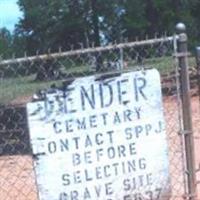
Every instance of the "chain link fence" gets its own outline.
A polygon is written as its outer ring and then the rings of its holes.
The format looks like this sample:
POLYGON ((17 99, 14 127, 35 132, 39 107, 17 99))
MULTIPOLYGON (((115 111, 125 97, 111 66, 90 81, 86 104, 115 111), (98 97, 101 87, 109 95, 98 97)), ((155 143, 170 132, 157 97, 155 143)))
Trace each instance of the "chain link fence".
MULTIPOLYGON (((168 196, 172 199, 184 199, 187 192, 187 187, 185 173, 185 158, 183 136, 181 133, 182 128, 180 91, 178 62, 173 56, 176 52, 177 36, 169 37, 165 37, 148 40, 123 43, 110 45, 103 47, 73 50, 65 52, 51 53, 29 57, 15 58, 0 61, 0 81, 1 85, 0 94, 0 188, 0 198, 6 200, 38 200, 33 164, 33 159, 29 142, 29 137, 25 104, 35 99, 39 99, 45 93, 58 87, 62 87, 63 82, 71 81, 78 77, 93 75, 104 74, 104 76, 111 76, 115 73, 128 71, 145 70, 151 68, 157 68, 162 76, 161 77, 163 96, 164 112, 166 123, 169 151, 171 192, 168 196)), ((197 121, 195 123, 195 130, 197 121)))

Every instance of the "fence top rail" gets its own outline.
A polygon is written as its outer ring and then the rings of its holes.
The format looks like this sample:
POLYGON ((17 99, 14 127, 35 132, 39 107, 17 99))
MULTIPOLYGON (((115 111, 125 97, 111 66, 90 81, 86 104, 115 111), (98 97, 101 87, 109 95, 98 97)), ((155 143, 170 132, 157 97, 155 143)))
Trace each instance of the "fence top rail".
POLYGON ((140 46, 151 45, 163 42, 163 43, 172 41, 179 36, 176 35, 174 36, 163 36, 165 37, 151 39, 138 41, 130 42, 116 44, 106 45, 108 46, 95 47, 87 48, 83 49, 73 50, 62 52, 54 53, 50 53, 38 55, 28 57, 26 56, 19 58, 15 58, 3 60, 0 60, 0 66, 5 65, 15 64, 17 63, 32 62, 42 60, 54 59, 59 58, 77 55, 91 53, 107 51, 111 50, 128 48, 140 46))

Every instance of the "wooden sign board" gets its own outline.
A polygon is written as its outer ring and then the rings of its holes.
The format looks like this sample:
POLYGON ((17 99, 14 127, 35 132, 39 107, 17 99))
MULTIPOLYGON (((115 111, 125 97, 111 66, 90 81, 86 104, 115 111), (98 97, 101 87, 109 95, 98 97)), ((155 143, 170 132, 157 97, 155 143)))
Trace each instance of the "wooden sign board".
POLYGON ((164 198, 169 195, 170 187, 169 181, 168 156, 167 141, 166 137, 161 94, 160 76, 157 70, 153 69, 143 72, 139 71, 135 72, 124 73, 118 76, 101 80, 95 80, 95 76, 76 79, 63 90, 57 90, 51 94, 47 94, 46 100, 29 103, 27 107, 29 125, 31 142, 34 156, 34 163, 40 200, 110 200, 155 199, 164 198))

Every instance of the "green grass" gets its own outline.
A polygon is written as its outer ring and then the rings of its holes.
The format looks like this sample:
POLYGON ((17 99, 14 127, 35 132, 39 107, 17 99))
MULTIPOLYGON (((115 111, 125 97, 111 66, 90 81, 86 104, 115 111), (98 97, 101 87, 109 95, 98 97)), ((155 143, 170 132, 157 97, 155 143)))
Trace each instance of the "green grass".
MULTIPOLYGON (((50 86, 55 83, 56 85, 60 85, 61 84, 61 80, 53 81, 35 81, 35 79, 36 75, 30 75, 32 76, 28 76, 13 78, 5 78, 0 79, 0 104, 7 104, 19 97, 23 97, 32 96, 32 95, 40 90, 45 89, 49 89, 50 86)), ((77 66, 73 66, 66 71, 63 66, 61 70, 66 73, 67 76, 71 77, 71 75, 80 77, 91 73, 89 70, 88 66, 84 65, 81 65, 77 66)))
MULTIPOLYGON (((154 68, 158 69, 158 70, 161 74, 165 74, 171 72, 175 70, 176 65, 178 65, 178 64, 174 58, 170 56, 168 57, 162 57, 146 59, 142 65, 145 67, 143 68, 154 68)), ((189 65, 189 67, 193 67, 196 66, 196 62, 194 57, 189 57, 188 61, 189 65)), ((135 67, 132 66, 137 66, 137 63, 131 63, 130 62, 129 67, 134 69, 135 67)), ((142 66, 138 66, 139 68, 142 66)))
POLYGON ((157 70, 161 73, 166 73, 172 71, 174 67, 174 61, 172 57, 161 57, 159 58, 155 58, 145 59, 143 63, 139 65, 135 62, 130 62, 128 65, 128 67, 132 69, 137 68, 154 68, 159 69, 157 70))
MULTIPOLYGON (((53 83, 60 84, 61 81, 52 81, 44 82, 34 81, 35 77, 35 75, 30 76, 13 78, 0 79, 0 104, 7 104, 16 99, 16 98, 23 97, 31 96, 38 91, 42 89, 48 89, 53 83)), ((166 73, 172 71, 173 71, 174 67, 175 67, 174 60, 172 57, 163 57, 159 58, 156 58, 146 59, 144 63, 144 67, 150 67, 157 68, 160 72, 161 73, 166 73)), ((67 74, 74 74, 74 76, 85 76, 86 74, 90 74, 89 69, 89 67, 85 65, 80 65, 82 66, 73 66, 67 70, 67 74)), ((129 62, 128 63, 128 69, 134 70, 135 68, 140 69, 141 66, 137 65, 138 64, 132 61, 131 61, 129 62)), ((195 59, 193 58, 189 58, 189 66, 195 66, 195 59)))
POLYGON ((166 73, 172 71, 174 67, 174 61, 172 57, 163 57, 159 58, 156 58, 148 60, 147 61, 147 67, 148 65, 157 69, 159 69, 157 70, 161 73, 166 73))
POLYGON ((34 81, 34 76, 28 76, 26 77, 16 78, 12 78, 0 80, 1 87, 0 92, 0 104, 7 104, 11 102, 13 100, 19 97, 31 96, 35 93, 41 89, 45 89, 49 88, 51 84, 55 83, 55 81, 43 82, 38 82, 34 81))

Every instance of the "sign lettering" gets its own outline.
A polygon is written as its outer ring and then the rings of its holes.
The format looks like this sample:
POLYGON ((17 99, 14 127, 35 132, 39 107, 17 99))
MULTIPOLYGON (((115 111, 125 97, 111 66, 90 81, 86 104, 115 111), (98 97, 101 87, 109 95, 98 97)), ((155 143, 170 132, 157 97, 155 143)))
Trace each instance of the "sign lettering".
POLYGON ((110 78, 103 80, 95 80, 94 76, 77 79, 63 90, 58 90, 52 94, 46 94, 46 100, 29 103, 27 107, 30 135, 34 158, 40 200, 113 200, 118 199, 122 200, 143 199, 156 200, 160 198, 167 199, 170 192, 167 146, 161 94, 160 77, 157 71, 153 69, 142 72, 139 71, 135 72, 124 73, 119 76, 110 78))

